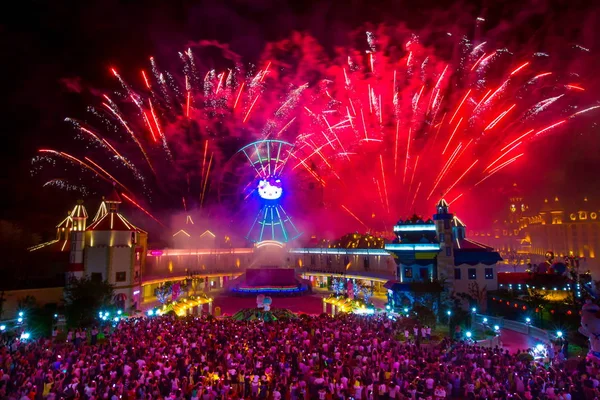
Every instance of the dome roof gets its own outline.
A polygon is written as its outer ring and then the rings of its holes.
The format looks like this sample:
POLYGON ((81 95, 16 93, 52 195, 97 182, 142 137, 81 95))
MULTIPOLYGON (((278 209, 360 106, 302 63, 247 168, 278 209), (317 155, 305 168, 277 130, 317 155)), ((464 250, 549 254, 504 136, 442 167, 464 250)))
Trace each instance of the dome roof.
POLYGON ((449 207, 449 205, 446 201, 446 200, 442 198, 439 202, 438 201, 437 207, 449 207))
POLYGON ((113 187, 113 189, 110 195, 105 198, 104 201, 107 203, 120 203, 122 202, 121 198, 118 193, 116 189, 116 188, 113 187))

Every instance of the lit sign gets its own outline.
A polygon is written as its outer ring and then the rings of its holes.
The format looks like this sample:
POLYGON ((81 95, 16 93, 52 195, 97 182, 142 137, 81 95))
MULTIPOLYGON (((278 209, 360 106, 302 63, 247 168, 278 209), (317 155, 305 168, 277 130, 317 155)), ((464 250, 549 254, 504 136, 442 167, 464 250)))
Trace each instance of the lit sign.
POLYGON ((398 244, 387 244, 385 247, 386 250, 397 251, 415 251, 419 250, 428 251, 439 251, 440 245, 435 243, 427 244, 419 243, 415 244, 402 243, 398 244))
POLYGON ((163 251, 161 250, 153 250, 149 253, 153 256, 161 256, 163 255, 163 251))
POLYGON ((335 255, 364 255, 383 256, 387 256, 390 254, 388 252, 382 249, 375 249, 371 250, 367 249, 348 249, 326 248, 298 248, 296 249, 291 249, 289 253, 298 254, 312 254, 335 255))
POLYGON ((259 196, 266 200, 276 200, 280 198, 282 194, 282 184, 280 179, 271 177, 266 179, 261 179, 258 183, 257 187, 259 196))
POLYGON ((394 232, 399 232, 420 231, 434 231, 436 230, 435 225, 431 224, 419 224, 415 225, 412 224, 408 225, 395 225, 394 228, 394 232))

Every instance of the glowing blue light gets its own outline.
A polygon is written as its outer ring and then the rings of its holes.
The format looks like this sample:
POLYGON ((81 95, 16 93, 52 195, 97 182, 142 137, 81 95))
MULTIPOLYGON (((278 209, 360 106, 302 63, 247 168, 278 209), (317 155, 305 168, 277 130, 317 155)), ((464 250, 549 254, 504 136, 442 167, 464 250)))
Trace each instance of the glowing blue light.
POLYGON ((421 243, 414 244, 408 243, 398 243, 396 244, 386 244, 385 247, 386 250, 397 251, 415 251, 419 250, 428 251, 440 251, 440 245, 436 243, 425 244, 421 243))
POLYGON ((277 178, 261 179, 257 186, 258 193, 261 198, 267 200, 276 200, 280 198, 282 194, 283 190, 281 184, 281 180, 277 178))
POLYGON ((412 225, 414 224, 410 224, 408 225, 397 225, 393 227, 394 232, 399 232, 420 231, 434 231, 436 230, 435 225, 431 224, 420 224, 412 225))
POLYGON ((531 321, 532 320, 528 317, 525 319, 527 324, 529 324, 531 321))
POLYGON ((390 305, 386 305, 386 309, 389 310, 391 309, 390 305))
POLYGON ((122 313, 121 309, 120 311, 119 309, 117 312, 118 315, 121 315, 122 313))
POLYGON ((476 307, 473 307, 472 310, 473 313, 476 313, 477 310, 476 307))
POLYGON ((346 255, 351 256, 364 255, 383 256, 387 256, 390 254, 388 252, 382 249, 348 249, 326 248, 298 248, 294 249, 290 249, 290 253, 295 254, 311 254, 334 255, 346 255))
POLYGON ((113 321, 117 322, 121 319, 119 317, 115 317, 114 316, 113 321))
POLYGON ((148 310, 147 313, 148 316, 153 316, 154 314, 154 310, 150 309, 152 310, 148 310))
POLYGON ((6 325, 0 325, 0 331, 2 331, 6 330, 6 325))
POLYGON ((561 338, 563 336, 563 332, 561 331, 557 331, 557 337, 561 338))
POLYGON ((536 345, 536 350, 540 352, 544 350, 544 345, 540 343, 536 345))
POLYGON ((26 340, 30 338, 30 333, 25 332, 21 334, 20 339, 22 340, 26 340))
POLYGON ((18 323, 22 323, 23 322, 23 318, 21 317, 20 317, 17 319, 18 323))
POLYGON ((407 313, 408 313, 409 309, 408 308, 404 308, 404 312, 407 313))
POLYGON ((494 325, 494 329, 495 331, 499 331, 500 329, 501 328, 497 325, 494 325))
POLYGON ((449 310, 447 312, 448 317, 449 316, 453 313, 449 310))
POLYGON ((24 315, 24 314, 22 311, 18 313, 19 318, 20 317, 23 317, 24 315))
POLYGON ((488 318, 483 318, 483 322, 486 323, 488 322, 488 318))
POLYGON ((472 332, 468 331, 466 333, 466 337, 470 339, 472 336, 472 332))

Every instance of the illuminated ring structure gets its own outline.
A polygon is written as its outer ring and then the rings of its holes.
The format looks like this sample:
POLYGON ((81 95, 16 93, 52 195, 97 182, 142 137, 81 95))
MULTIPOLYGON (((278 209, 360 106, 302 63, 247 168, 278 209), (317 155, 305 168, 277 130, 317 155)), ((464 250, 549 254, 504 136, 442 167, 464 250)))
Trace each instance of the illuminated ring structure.
POLYGON ((284 192, 284 173, 286 165, 291 157, 294 146, 287 142, 279 140, 261 140, 249 144, 240 149, 237 153, 242 153, 246 158, 249 164, 253 168, 254 180, 248 183, 257 193, 261 203, 261 207, 246 237, 256 243, 269 240, 285 243, 296 238, 301 234, 293 223, 291 218, 282 207, 281 203, 284 192))

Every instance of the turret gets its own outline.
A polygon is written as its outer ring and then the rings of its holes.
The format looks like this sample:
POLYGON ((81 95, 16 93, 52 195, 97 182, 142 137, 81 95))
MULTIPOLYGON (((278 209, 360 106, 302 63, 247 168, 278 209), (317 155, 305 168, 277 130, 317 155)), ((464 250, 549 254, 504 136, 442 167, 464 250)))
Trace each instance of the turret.
POLYGON ((114 288, 118 307, 122 309, 133 307, 139 304, 142 267, 145 260, 147 245, 147 234, 127 220, 118 210, 122 200, 114 188, 112 193, 104 198, 96 215, 95 221, 85 231, 85 273, 93 279, 108 281, 114 288))
POLYGON ((79 200, 72 211, 71 210, 70 216, 72 223, 72 228, 70 234, 71 245, 70 252, 70 258, 68 272, 68 277, 82 278, 84 271, 84 264, 85 232, 88 215, 82 200, 79 200))
POLYGON ((438 239, 440 243, 440 251, 437 257, 437 271, 438 279, 447 281, 451 285, 453 280, 454 262, 453 248, 452 244, 453 234, 452 223, 454 216, 449 211, 449 204, 442 198, 436 206, 437 213, 432 217, 435 223, 438 239))

